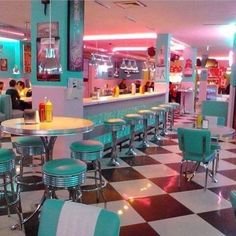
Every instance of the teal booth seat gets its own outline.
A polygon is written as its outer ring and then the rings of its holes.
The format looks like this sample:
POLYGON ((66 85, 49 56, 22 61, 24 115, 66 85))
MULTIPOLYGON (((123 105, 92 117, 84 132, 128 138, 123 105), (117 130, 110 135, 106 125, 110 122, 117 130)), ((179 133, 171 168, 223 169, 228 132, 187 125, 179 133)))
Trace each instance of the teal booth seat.
POLYGON ((0 95, 0 122, 1 122, 8 119, 15 118, 19 118, 23 117, 23 111, 15 109, 12 109, 12 105, 11 98, 9 95, 0 95))
POLYGON ((204 117, 208 118, 205 116, 212 117, 216 117, 217 119, 216 123, 219 125, 223 125, 226 126, 227 124, 228 106, 228 102, 220 101, 203 101, 202 104, 201 113, 204 117))
POLYGON ((79 235, 84 236, 118 236, 120 229, 120 220, 118 215, 112 212, 95 206, 72 202, 52 199, 47 199, 42 208, 39 225, 38 236, 54 236, 58 235, 63 236, 75 236, 79 235))
MULTIPOLYGON (((199 164, 202 163, 205 169, 205 183, 204 190, 206 191, 207 184, 208 170, 208 166, 211 161, 213 163, 212 168, 213 172, 212 176, 212 180, 214 180, 214 169, 215 167, 214 162, 216 157, 216 153, 214 148, 211 145, 211 134, 209 130, 197 129, 178 128, 177 133, 178 131, 178 136, 179 148, 182 152, 183 154, 183 158, 181 162, 180 172, 179 185, 180 187, 181 183, 181 180, 183 172, 182 170, 183 168, 183 162, 186 161, 191 161, 195 162, 199 164)), ((195 173, 194 171, 193 175, 193 177, 195 173)))
POLYGON ((236 215, 236 190, 232 190, 230 193, 230 199, 232 206, 232 207, 234 211, 235 217, 236 215))

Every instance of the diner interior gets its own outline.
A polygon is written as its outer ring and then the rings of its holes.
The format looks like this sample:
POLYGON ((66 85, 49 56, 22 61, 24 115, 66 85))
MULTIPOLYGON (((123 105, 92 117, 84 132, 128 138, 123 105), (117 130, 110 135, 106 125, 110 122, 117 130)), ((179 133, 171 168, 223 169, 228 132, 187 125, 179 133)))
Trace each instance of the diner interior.
POLYGON ((232 0, 63 0, 0 0, 0 213, 0 235, 17 236, 73 236, 77 235, 84 236, 188 236, 236 236, 236 105, 235 101, 236 71, 236 1, 232 0))

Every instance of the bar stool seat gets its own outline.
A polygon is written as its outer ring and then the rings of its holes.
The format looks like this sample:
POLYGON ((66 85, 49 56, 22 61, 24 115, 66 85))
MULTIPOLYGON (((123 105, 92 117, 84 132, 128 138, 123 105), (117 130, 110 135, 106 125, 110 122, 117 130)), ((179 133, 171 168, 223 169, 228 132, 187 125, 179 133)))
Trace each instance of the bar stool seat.
POLYGON ((29 171, 24 171, 24 167, 34 167, 32 168, 38 167, 43 165, 44 161, 44 157, 45 151, 43 143, 40 137, 34 137, 30 136, 28 137, 20 137, 16 138, 14 144, 16 148, 16 152, 21 155, 20 156, 20 162, 19 160, 20 168, 20 172, 16 177, 16 182, 21 185, 36 185, 41 184, 43 183, 41 178, 37 179, 33 178, 34 180, 33 182, 27 181, 27 177, 32 177, 36 174, 40 174, 40 178, 42 174, 41 170, 33 171, 35 170, 29 171), (26 159, 29 159, 30 156, 30 159, 29 164, 25 164, 26 159), (34 160, 40 160, 40 163, 34 163, 34 160), (37 158, 33 156, 37 156, 40 155, 40 158, 37 158))
POLYGON ((55 191, 58 189, 67 189, 70 193, 70 197, 72 201, 76 201, 82 196, 80 188, 80 185, 84 183, 86 178, 86 170, 87 168, 85 163, 79 160, 78 160, 66 158, 65 159, 61 159, 53 160, 46 162, 43 166, 43 178, 44 184, 46 188, 46 194, 48 198, 54 198, 55 196, 55 191))
POLYGON ((130 124, 130 139, 129 148, 127 152, 126 151, 126 155, 136 156, 138 154, 134 151, 134 147, 135 131, 135 125, 138 124, 142 123, 143 121, 143 116, 138 114, 126 114, 124 117, 124 119, 129 126, 130 124))
POLYGON ((163 116, 165 111, 165 108, 157 106, 153 106, 155 107, 151 107, 151 109, 155 114, 155 129, 154 134, 151 140, 155 142, 156 142, 159 141, 157 142, 161 141, 161 137, 159 131, 160 120, 160 116, 164 117, 163 116))
POLYGON ((174 102, 167 103, 173 107, 173 109, 171 113, 171 119, 170 128, 171 132, 173 129, 172 129, 174 125, 175 110, 176 112, 177 108, 179 111, 180 107, 180 104, 175 102, 174 102))
POLYGON ((106 182, 104 178, 102 178, 101 167, 100 159, 104 156, 103 155, 104 146, 101 142, 93 140, 81 140, 83 141, 78 141, 74 142, 70 145, 71 155, 72 158, 79 159, 83 161, 87 164, 89 165, 90 163, 94 166, 92 170, 87 170, 87 173, 94 172, 94 176, 87 176, 87 178, 92 179, 94 179, 95 183, 95 187, 91 186, 90 185, 87 189, 83 188, 82 191, 87 192, 92 191, 96 191, 97 199, 97 203, 99 200, 100 194, 100 192, 105 202, 105 199, 102 190, 106 185, 106 182))
POLYGON ((120 164, 117 159, 117 148, 116 150, 117 142, 117 131, 124 130, 126 124, 125 120, 117 118, 113 118, 105 121, 104 122, 105 127, 109 129, 112 133, 112 143, 113 141, 112 147, 111 160, 109 164, 111 166, 119 166, 120 164))
POLYGON ((144 130, 143 135, 143 140, 141 146, 141 148, 144 148, 149 147, 148 140, 147 140, 148 124, 148 119, 150 119, 154 117, 155 115, 155 113, 153 111, 149 110, 139 110, 138 113, 139 114, 143 117, 144 130))
POLYGON ((8 149, 0 149, 0 180, 1 178, 0 185, 0 209, 7 209, 8 215, 9 217, 10 215, 10 208, 16 209, 15 210, 19 218, 19 223, 21 224, 16 224, 15 227, 13 225, 12 229, 14 229, 20 225, 20 229, 22 226, 22 219, 20 211, 21 208, 20 203, 20 197, 18 189, 15 189, 13 185, 13 178, 15 171, 15 155, 13 151, 8 149))

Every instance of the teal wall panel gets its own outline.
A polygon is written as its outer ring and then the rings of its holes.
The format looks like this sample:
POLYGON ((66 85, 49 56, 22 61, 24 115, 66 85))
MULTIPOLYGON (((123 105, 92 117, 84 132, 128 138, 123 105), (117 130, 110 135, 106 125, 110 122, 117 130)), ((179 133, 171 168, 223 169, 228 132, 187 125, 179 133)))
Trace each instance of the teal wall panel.
MULTIPOLYGON (((74 78, 83 79, 83 73, 81 72, 67 71, 67 58, 68 54, 67 50, 68 36, 68 0, 51 0, 51 8, 52 22, 58 22, 59 24, 60 50, 60 62, 62 66, 63 72, 60 76, 60 80, 61 81, 57 82, 37 81, 37 70, 36 66, 37 61, 36 56, 36 51, 37 43, 36 45, 37 31, 37 23, 44 22, 49 22, 49 5, 47 8, 47 13, 45 17, 44 12, 44 6, 41 1, 37 1, 31 0, 31 31, 32 37, 31 35, 32 55, 32 71, 31 80, 33 85, 50 86, 67 86, 68 78, 74 78)), ((83 27, 83 22, 81 22, 81 23, 83 27)))

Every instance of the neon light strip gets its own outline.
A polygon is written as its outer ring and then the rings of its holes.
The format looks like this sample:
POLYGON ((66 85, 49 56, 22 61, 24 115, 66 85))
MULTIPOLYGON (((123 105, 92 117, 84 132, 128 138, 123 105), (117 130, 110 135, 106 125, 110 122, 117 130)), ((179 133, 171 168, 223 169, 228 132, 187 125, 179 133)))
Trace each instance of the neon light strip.
POLYGON ((157 38, 157 34, 155 33, 136 33, 132 34, 109 34, 99 35, 85 35, 83 38, 84 41, 88 41, 103 40, 110 40, 127 39, 155 39, 157 38))
POLYGON ((112 50, 113 52, 120 51, 146 51, 148 47, 114 47, 112 50))
POLYGON ((24 33, 16 32, 8 30, 0 29, 0 32, 4 33, 11 34, 19 36, 24 36, 24 33))
POLYGON ((16 42, 20 40, 18 40, 4 37, 0 37, 0 41, 11 42, 16 42))
MULTIPOLYGON (((229 57, 227 56, 222 56, 216 57, 218 56, 214 57, 208 57, 208 59, 213 59, 221 61, 228 61, 229 59, 229 57)), ((202 60, 202 57, 198 57, 196 58, 202 60)))

